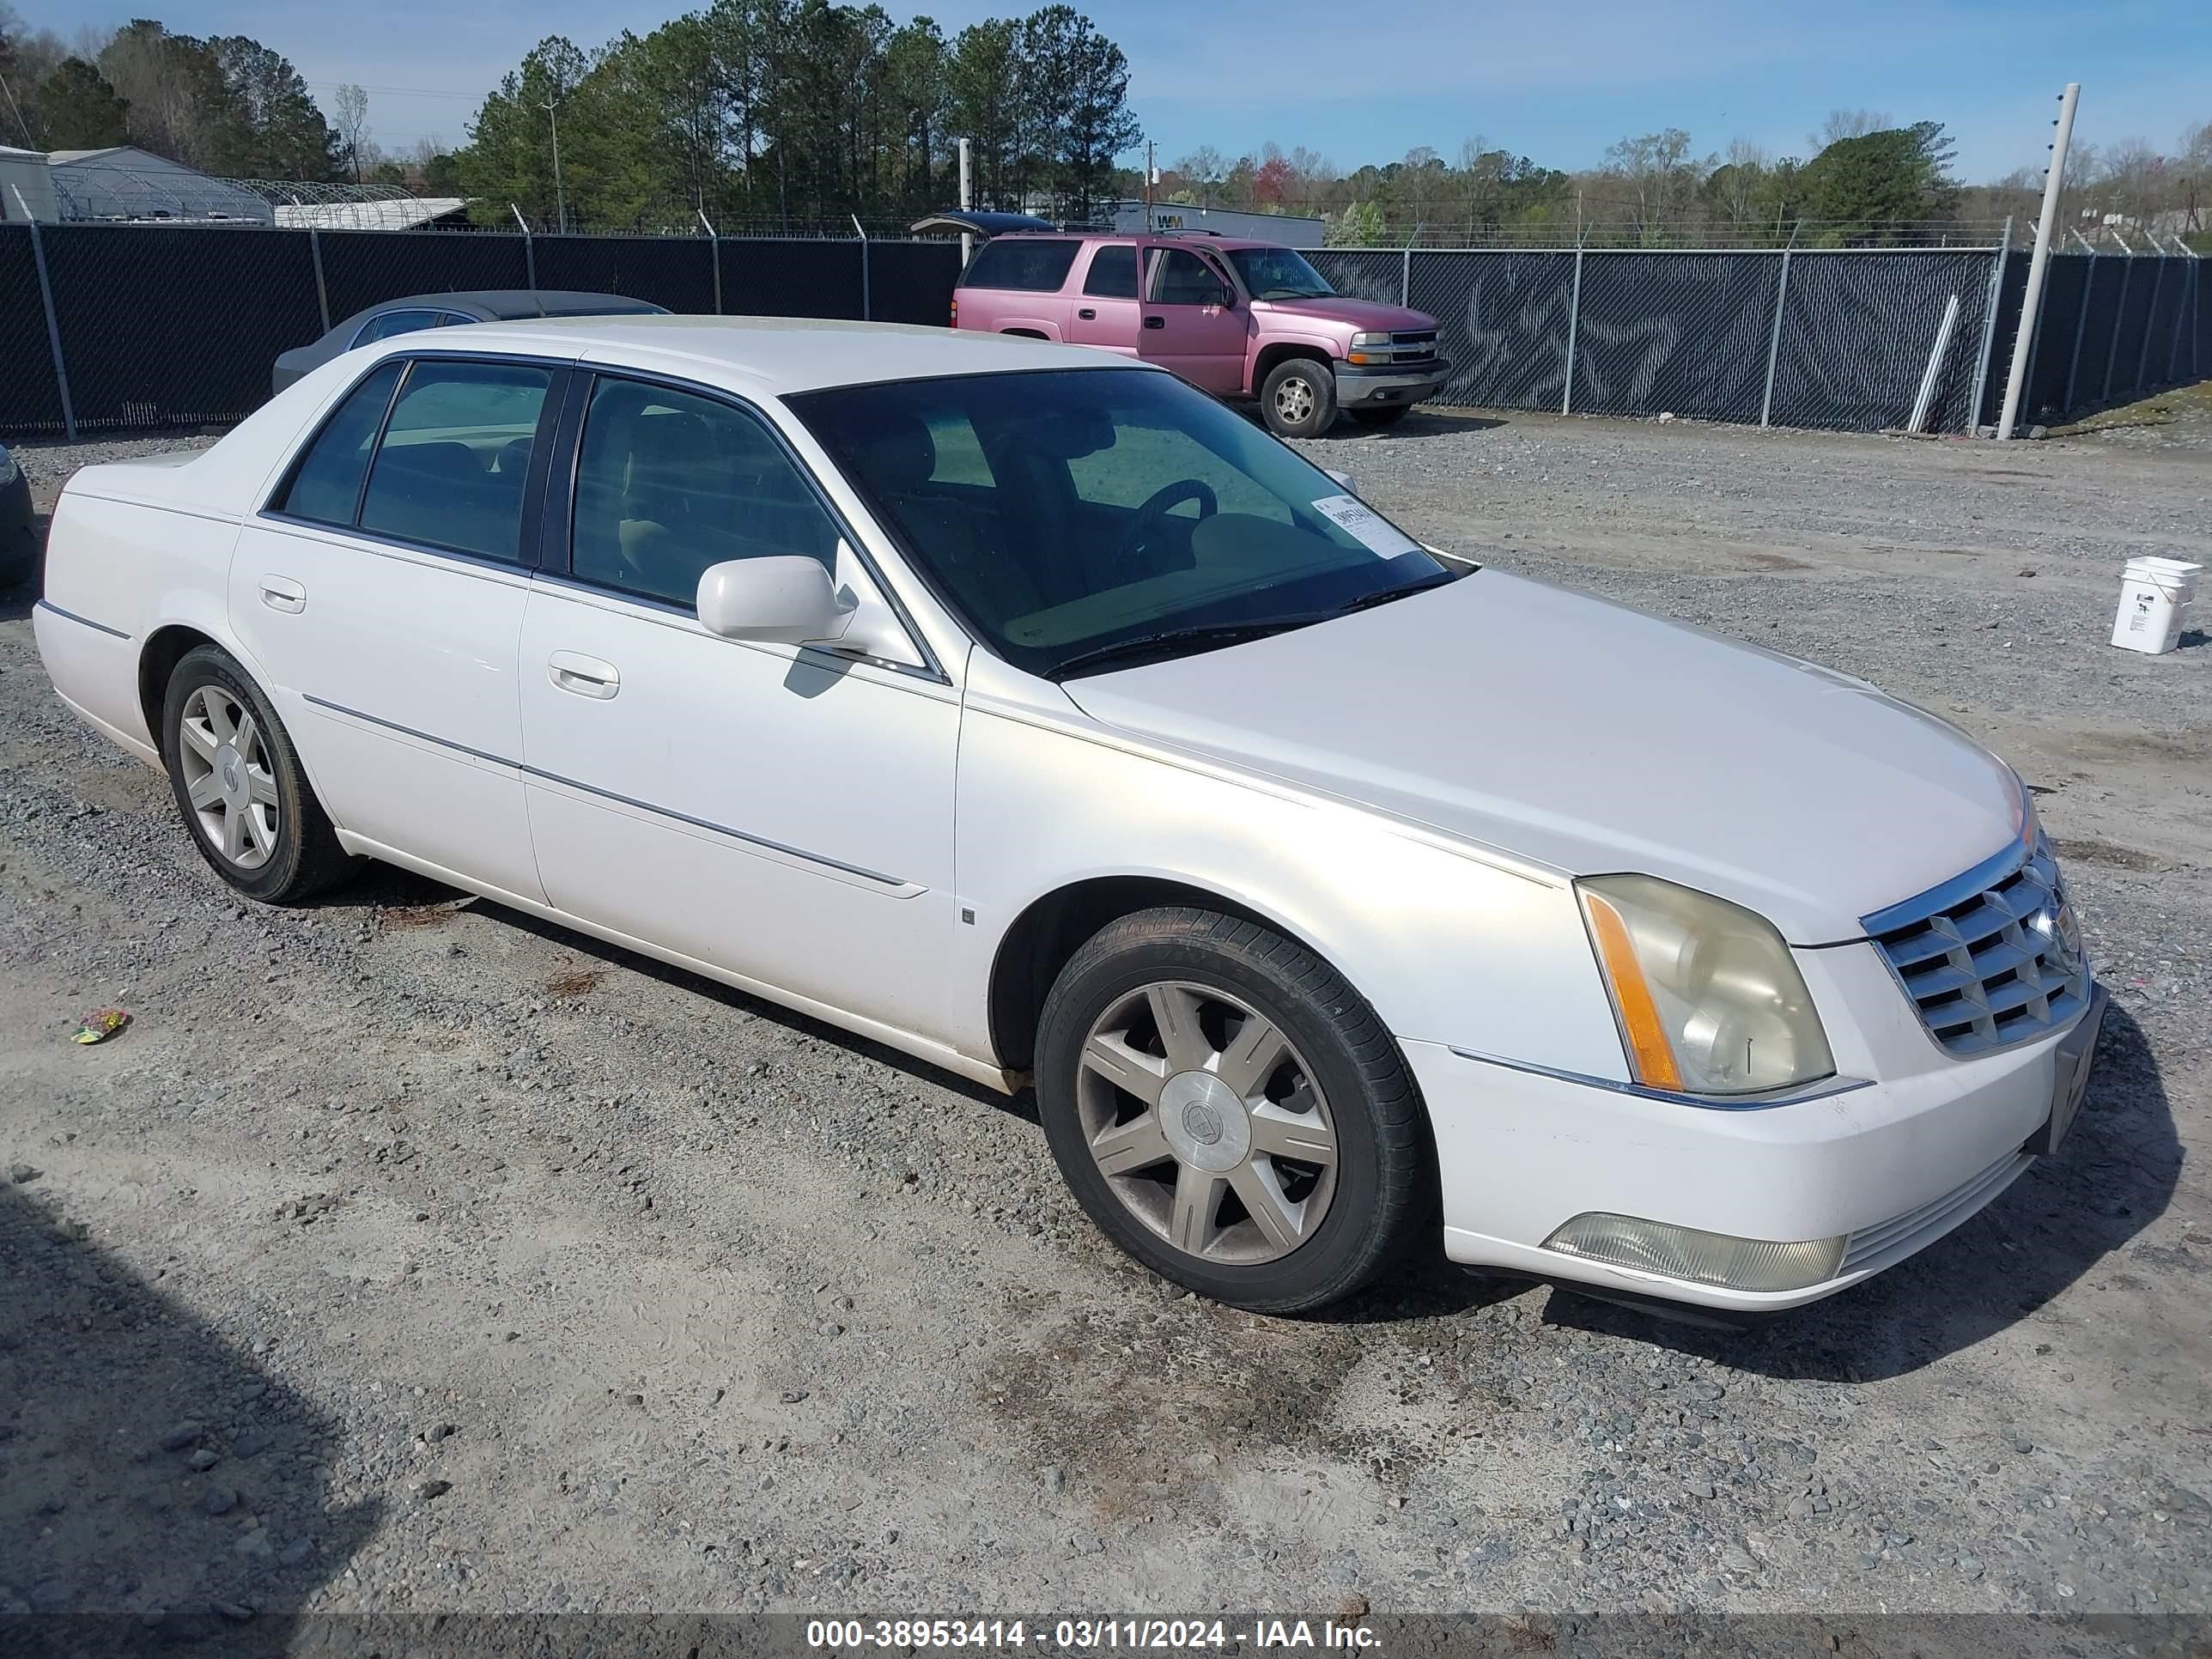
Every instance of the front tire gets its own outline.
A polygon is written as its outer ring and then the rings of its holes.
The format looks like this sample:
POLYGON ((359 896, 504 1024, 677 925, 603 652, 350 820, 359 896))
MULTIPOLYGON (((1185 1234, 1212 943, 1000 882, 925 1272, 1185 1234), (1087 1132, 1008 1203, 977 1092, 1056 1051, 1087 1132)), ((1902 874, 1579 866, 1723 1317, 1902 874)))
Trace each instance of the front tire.
POLYGON ((162 714, 162 753, 180 813, 204 859, 228 884, 249 896, 273 904, 299 903, 350 873, 357 862, 343 851, 301 768, 290 738, 265 696, 230 655, 215 646, 200 646, 182 657, 170 678, 162 714))
POLYGON ((1277 1315, 1310 1313, 1363 1289, 1429 1230, 1436 1180, 1425 1110, 1397 1046, 1364 1000, 1323 961, 1259 923, 1180 907, 1143 911, 1109 924, 1074 954, 1053 987, 1042 1012, 1036 1073, 1040 1115, 1056 1161, 1082 1206, 1110 1240, 1161 1276, 1228 1305, 1277 1315))
POLYGON ((1337 406, 1334 374, 1329 364, 1306 358, 1290 358, 1278 364, 1264 379, 1260 394, 1263 418, 1271 431, 1284 438, 1313 439, 1326 432, 1336 418, 1337 406))

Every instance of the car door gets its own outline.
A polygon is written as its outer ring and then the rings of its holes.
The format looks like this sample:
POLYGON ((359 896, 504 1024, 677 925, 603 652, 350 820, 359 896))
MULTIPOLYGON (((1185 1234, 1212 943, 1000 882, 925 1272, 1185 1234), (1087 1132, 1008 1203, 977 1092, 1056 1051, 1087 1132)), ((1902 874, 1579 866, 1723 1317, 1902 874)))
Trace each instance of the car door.
POLYGON ((1243 390, 1245 356, 1249 319, 1225 273, 1189 246, 1155 244, 1147 249, 1148 264, 1139 340, 1140 357, 1168 368, 1203 389, 1226 395, 1243 390))
POLYGON ((699 574, 722 560, 795 553, 822 560, 841 589, 882 591, 823 494, 765 416, 722 394, 606 372, 571 391, 574 492, 548 508, 549 566, 533 584, 522 627, 524 777, 532 838, 549 901, 562 910, 795 997, 922 1035, 939 1035, 952 909, 952 792, 960 709, 956 691, 918 646, 903 663, 854 661, 794 647, 734 641, 708 633, 695 615, 699 574))
POLYGON ((522 797, 516 651, 535 549, 533 464, 542 453, 567 371, 558 363, 428 356, 386 359, 343 398, 283 478, 265 509, 246 525, 232 562, 228 611, 236 639, 292 731, 323 804, 343 830, 472 883, 529 898, 541 898, 522 797))
POLYGON ((1138 251, 1135 244, 1107 242, 1093 245, 1066 334, 1067 343, 1099 347, 1131 357, 1139 356, 1140 308, 1138 298, 1138 251))

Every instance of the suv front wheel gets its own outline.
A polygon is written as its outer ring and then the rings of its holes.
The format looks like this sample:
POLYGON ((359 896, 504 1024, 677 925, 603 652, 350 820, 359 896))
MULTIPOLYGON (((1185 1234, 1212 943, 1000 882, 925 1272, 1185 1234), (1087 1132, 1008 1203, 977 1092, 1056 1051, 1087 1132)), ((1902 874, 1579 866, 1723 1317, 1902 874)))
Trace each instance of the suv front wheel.
POLYGON ((1266 375, 1261 391, 1261 405, 1267 426, 1279 437, 1297 439, 1317 438, 1334 423, 1337 411, 1334 373, 1328 364, 1307 358, 1291 358, 1280 362, 1266 375))

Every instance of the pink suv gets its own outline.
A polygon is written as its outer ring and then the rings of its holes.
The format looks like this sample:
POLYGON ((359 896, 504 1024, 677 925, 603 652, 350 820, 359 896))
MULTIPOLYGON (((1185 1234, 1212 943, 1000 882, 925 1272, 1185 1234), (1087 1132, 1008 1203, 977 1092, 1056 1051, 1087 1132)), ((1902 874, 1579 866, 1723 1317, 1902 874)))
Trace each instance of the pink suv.
MULTIPOLYGON (((960 277, 952 304, 954 326, 1094 346, 1160 364, 1206 391, 1228 398, 1257 398, 1268 427, 1279 435, 1310 439, 1328 429, 1340 410, 1365 426, 1389 426, 1443 384, 1449 366, 1437 355, 1437 323, 1423 312, 1337 295, 1297 251, 1282 246, 1200 233, 1113 234, 1021 230, 987 240, 960 277)), ((949 228, 977 228, 950 214, 935 222, 949 228)))

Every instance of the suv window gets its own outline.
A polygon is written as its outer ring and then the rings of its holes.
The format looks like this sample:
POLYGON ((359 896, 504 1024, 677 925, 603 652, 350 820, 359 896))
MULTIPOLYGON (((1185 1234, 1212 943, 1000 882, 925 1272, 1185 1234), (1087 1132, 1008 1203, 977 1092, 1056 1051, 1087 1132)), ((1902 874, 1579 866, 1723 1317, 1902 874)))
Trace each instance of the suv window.
POLYGON ((489 559, 519 563, 525 480, 552 371, 514 364, 421 360, 413 363, 393 407, 370 472, 360 519, 362 529, 489 559))
POLYGON ((1064 284, 1080 243, 1075 240, 1048 240, 1023 238, 1003 238, 987 242, 972 260, 958 285, 963 287, 1056 293, 1064 284))
POLYGON ((410 309, 386 313, 370 319, 355 336, 352 343, 356 346, 392 337, 398 334, 440 326, 445 313, 428 309, 410 309))
POLYGON ((1170 247, 1157 251, 1151 276, 1152 303, 1198 305, 1215 302, 1228 286, 1222 276, 1195 253, 1184 248, 1170 247))
POLYGON ((1106 244, 1097 248, 1087 272, 1083 291, 1088 296, 1135 299, 1137 295, 1136 247, 1127 244, 1106 244))
POLYGON ((641 382, 604 377, 595 386, 586 416, 577 466, 570 570, 575 579, 690 607, 702 574, 709 566, 726 560, 793 554, 816 558, 835 576, 839 530, 792 460, 758 418, 725 403, 641 382))
POLYGON ((350 526, 355 519, 372 448, 404 365, 394 360, 383 364, 361 383, 331 416, 297 464, 274 510, 296 517, 333 525, 350 526))

